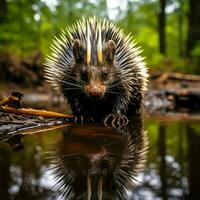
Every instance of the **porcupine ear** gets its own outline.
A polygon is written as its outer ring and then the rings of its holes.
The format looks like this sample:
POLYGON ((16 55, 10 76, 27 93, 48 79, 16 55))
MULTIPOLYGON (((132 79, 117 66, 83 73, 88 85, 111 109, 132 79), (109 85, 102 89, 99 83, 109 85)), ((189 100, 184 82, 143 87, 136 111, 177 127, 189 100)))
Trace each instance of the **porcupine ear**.
POLYGON ((75 62, 75 63, 79 63, 83 61, 83 53, 84 49, 82 44, 81 44, 80 40, 76 39, 75 38, 73 45, 73 54, 75 62))
POLYGON ((113 40, 109 40, 107 43, 107 53, 106 57, 107 55, 107 60, 109 64, 113 64, 116 51, 116 45, 114 41, 113 40))

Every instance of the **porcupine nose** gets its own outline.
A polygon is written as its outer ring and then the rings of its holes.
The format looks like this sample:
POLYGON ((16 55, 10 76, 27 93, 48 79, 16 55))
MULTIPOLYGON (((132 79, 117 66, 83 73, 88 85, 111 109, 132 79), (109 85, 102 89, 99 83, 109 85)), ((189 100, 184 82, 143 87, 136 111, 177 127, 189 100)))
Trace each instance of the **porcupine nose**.
POLYGON ((102 97, 103 94, 101 90, 98 86, 95 86, 91 88, 90 89, 88 92, 89 96, 94 98, 98 98, 102 97))

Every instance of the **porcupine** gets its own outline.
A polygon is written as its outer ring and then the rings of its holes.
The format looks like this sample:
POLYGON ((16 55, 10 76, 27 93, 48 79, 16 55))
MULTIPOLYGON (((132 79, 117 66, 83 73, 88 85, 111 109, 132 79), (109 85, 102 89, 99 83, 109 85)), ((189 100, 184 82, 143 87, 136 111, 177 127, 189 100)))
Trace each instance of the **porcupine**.
POLYGON ((52 84, 67 100, 76 118, 81 121, 92 118, 93 120, 98 121, 103 119, 107 120, 111 118, 112 122, 118 122, 123 121, 124 123, 128 121, 128 116, 137 112, 141 109, 143 94, 146 88, 148 75, 140 49, 132 40, 131 34, 125 36, 122 30, 116 27, 112 22, 91 17, 87 20, 83 18, 74 25, 63 30, 60 36, 55 38, 51 47, 52 51, 51 55, 46 58, 45 67, 45 71, 46 77, 52 84))

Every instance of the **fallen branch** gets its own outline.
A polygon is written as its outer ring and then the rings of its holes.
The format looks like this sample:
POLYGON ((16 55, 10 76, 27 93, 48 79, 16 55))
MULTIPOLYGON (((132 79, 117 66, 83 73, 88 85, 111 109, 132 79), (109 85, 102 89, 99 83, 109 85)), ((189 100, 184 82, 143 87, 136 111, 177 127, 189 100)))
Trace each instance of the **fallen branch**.
POLYGON ((50 111, 33 109, 31 108, 22 108, 22 97, 23 95, 17 92, 12 92, 12 94, 1 101, 0 102, 0 135, 0 139, 5 138, 14 134, 20 133, 21 134, 28 134, 45 131, 63 127, 68 126, 69 126, 72 121, 73 123, 73 116, 71 115, 54 112, 50 111))
POLYGON ((49 118, 63 118, 72 119, 73 117, 72 115, 64 114, 50 111, 34 109, 30 108, 22 108, 22 100, 23 94, 22 94, 18 92, 12 92, 11 95, 0 101, 0 111, 12 114, 21 115, 42 117, 49 118))
POLYGON ((153 117, 155 119, 162 121, 185 121, 183 122, 188 121, 198 121, 200 120, 200 116, 199 113, 195 114, 183 113, 174 113, 176 112, 172 113, 170 112, 168 113, 162 114, 158 112, 154 112, 156 113, 151 113, 151 117, 153 117))
POLYGON ((65 114, 49 111, 44 110, 40 110, 29 108, 23 108, 17 109, 12 107, 4 106, 0 106, 0 109, 1 111, 13 114, 22 115, 36 116, 40 117, 55 118, 66 118, 71 119, 74 117, 71 115, 65 114))

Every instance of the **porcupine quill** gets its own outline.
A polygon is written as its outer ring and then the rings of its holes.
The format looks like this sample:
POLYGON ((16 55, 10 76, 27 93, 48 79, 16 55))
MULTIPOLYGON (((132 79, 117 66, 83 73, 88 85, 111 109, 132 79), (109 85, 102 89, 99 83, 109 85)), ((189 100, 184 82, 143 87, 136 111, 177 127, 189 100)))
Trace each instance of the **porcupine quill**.
POLYGON ((92 119, 98 121, 106 117, 106 121, 111 116, 113 121, 120 120, 127 122, 126 116, 136 113, 140 110, 145 89, 146 91, 148 74, 141 53, 140 47, 137 47, 130 34, 126 36, 121 29, 117 28, 112 22, 92 17, 86 20, 84 18, 62 32, 59 36, 55 38, 51 47, 52 53, 46 58, 45 67, 45 75, 47 79, 67 101, 78 120, 92 119))

